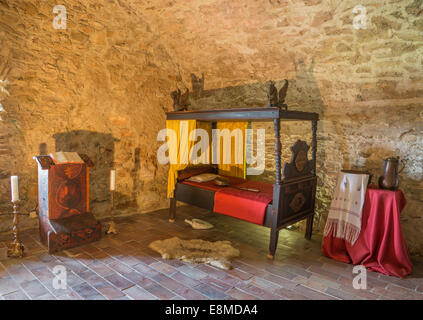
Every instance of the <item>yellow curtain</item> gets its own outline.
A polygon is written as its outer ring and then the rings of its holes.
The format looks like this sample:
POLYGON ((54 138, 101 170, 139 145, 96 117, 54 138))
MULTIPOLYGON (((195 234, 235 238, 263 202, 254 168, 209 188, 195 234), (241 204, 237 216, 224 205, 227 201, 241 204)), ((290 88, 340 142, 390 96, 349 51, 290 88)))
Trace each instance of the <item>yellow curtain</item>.
POLYGON ((168 179, 168 197, 173 199, 175 187, 177 180, 178 171, 185 169, 189 164, 189 152, 196 141, 190 141, 189 137, 189 133, 196 128, 196 120, 185 120, 181 121, 177 120, 166 120, 167 138, 169 150, 170 165, 168 179))
MULTIPOLYGON (((229 131, 230 139, 230 146, 222 140, 225 140, 219 136, 220 141, 220 160, 218 164, 219 174, 235 177, 246 178, 246 150, 245 139, 248 122, 243 122, 239 121, 233 122, 224 121, 218 122, 216 128, 220 130, 221 132, 226 129, 229 131)), ((217 144, 214 150, 216 153, 217 144)), ((218 155, 213 156, 218 158, 218 155)))
MULTIPOLYGON (((208 147, 207 149, 201 157, 201 160, 202 164, 207 164, 207 165, 211 163, 211 157, 212 129, 212 124, 211 122, 203 121, 197 121, 196 124, 196 128, 205 130, 207 132, 208 140, 208 147)), ((196 142, 200 141, 203 138, 199 139, 197 138, 196 142)))
MULTIPOLYGON (((192 164, 190 160, 190 152, 194 145, 199 139, 192 141, 190 138, 191 131, 197 128, 206 130, 209 138, 208 149, 201 158, 203 163, 207 164, 211 163, 210 155, 212 148, 212 126, 210 122, 191 120, 166 120, 167 135, 167 139, 169 150, 170 165, 168 179, 168 189, 167 193, 169 198, 173 198, 178 175, 178 171, 185 169, 192 164)), ((217 129, 222 130, 227 129, 230 138, 229 143, 225 143, 223 138, 220 138, 220 159, 218 159, 218 164, 219 174, 236 177, 246 178, 246 160, 245 155, 246 151, 245 140, 245 131, 249 122, 217 122, 217 129)))

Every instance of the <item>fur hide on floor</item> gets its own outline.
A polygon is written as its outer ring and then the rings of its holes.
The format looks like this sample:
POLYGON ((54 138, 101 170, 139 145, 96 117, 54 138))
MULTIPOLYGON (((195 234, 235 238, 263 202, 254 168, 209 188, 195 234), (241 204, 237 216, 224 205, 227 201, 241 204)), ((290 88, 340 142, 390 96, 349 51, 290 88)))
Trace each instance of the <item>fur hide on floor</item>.
POLYGON ((158 240, 150 243, 149 247, 161 254, 163 259, 178 259, 186 262, 195 263, 208 263, 214 266, 224 269, 231 269, 231 259, 240 255, 239 250, 233 247, 230 241, 220 241, 212 242, 199 239, 187 240, 182 240, 176 237, 165 240, 158 240))

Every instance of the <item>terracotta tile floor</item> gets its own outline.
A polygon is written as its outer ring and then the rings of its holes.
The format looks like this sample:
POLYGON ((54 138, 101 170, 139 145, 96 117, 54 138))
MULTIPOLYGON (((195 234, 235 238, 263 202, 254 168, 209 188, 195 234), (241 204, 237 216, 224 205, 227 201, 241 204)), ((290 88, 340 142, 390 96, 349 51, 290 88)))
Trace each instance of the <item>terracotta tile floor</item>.
POLYGON ((189 206, 178 208, 177 220, 173 225, 167 221, 167 210, 118 219, 118 235, 104 236, 100 241, 53 255, 49 255, 39 241, 38 230, 30 230, 20 233, 26 249, 26 256, 22 259, 6 259, 5 237, 0 244, 0 299, 423 299, 423 259, 413 258, 414 270, 412 275, 403 280, 368 271, 368 288, 364 290, 355 290, 352 285, 352 265, 335 262, 321 255, 320 248, 321 236, 315 235, 309 242, 297 231, 281 230, 276 259, 272 262, 266 258, 269 234, 269 229, 219 215, 212 215, 204 210, 189 206), (241 250, 241 256, 233 262, 234 269, 226 271, 207 265, 194 265, 177 261, 167 261, 160 258, 158 254, 147 247, 150 242, 159 239, 165 239, 174 236, 185 239, 200 238, 207 240, 230 240, 241 250), (67 271, 67 289, 53 289, 53 268, 58 265, 65 266, 67 271), (209 230, 194 230, 182 221, 189 216, 202 218, 214 224, 216 228, 209 230))

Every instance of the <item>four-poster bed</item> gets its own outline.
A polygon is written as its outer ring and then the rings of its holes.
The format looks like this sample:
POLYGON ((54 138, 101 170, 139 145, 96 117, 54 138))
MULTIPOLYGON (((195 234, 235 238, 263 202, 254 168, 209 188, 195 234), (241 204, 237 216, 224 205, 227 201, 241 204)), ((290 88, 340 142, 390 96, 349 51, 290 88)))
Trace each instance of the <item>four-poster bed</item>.
POLYGON ((220 188, 209 183, 191 183, 183 179, 178 179, 175 183, 174 195, 170 198, 169 221, 174 222, 176 211, 176 202, 180 201, 216 212, 215 208, 219 199, 219 207, 224 208, 217 212, 225 214, 270 228, 269 258, 273 258, 275 254, 278 240, 279 230, 300 220, 307 219, 305 237, 310 240, 312 233, 317 179, 316 175, 317 129, 318 113, 282 110, 276 107, 261 108, 210 110, 178 112, 166 112, 167 120, 191 120, 211 122, 213 128, 216 128, 216 122, 227 121, 273 121, 275 136, 275 181, 273 185, 268 183, 232 178, 231 185, 252 187, 260 189, 260 194, 239 190, 235 191, 231 187, 220 188), (281 160, 282 146, 280 140, 280 120, 311 121, 312 129, 311 160, 308 159, 307 154, 310 148, 305 141, 298 140, 291 148, 292 153, 291 162, 284 164, 282 179, 281 166, 281 160), (262 217, 248 216, 251 208, 255 205, 264 208, 262 217), (238 204, 232 212, 227 212, 228 202, 238 204))

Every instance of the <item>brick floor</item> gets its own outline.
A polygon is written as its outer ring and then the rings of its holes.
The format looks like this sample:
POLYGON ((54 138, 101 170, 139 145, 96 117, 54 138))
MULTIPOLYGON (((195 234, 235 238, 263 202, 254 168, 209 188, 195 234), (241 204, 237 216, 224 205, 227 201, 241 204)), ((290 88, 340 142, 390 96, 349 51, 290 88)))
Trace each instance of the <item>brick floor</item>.
POLYGON ((7 259, 5 249, 9 237, 0 237, 0 300, 25 299, 68 299, 72 300, 87 299, 107 299, 111 300, 138 299, 199 299, 343 299, 410 299, 423 300, 423 259, 416 257, 411 258, 414 265, 413 274, 403 280, 368 271, 366 290, 355 290, 352 285, 353 275, 352 270, 353 266, 334 261, 323 256, 320 249, 321 236, 315 234, 311 241, 304 240, 303 234, 288 230, 281 231, 275 261, 266 259, 269 235, 269 229, 220 215, 214 215, 204 210, 189 206, 179 207, 176 223, 168 223, 167 210, 117 219, 118 235, 104 235, 100 241, 51 255, 39 241, 38 230, 28 230, 21 232, 26 256, 22 259, 7 259), (229 240, 240 250, 241 256, 233 261, 233 270, 224 270, 205 264, 196 265, 174 260, 165 260, 147 246, 154 240, 170 238, 175 236, 185 239, 199 238, 212 241, 229 240), (216 226, 213 230, 194 230, 182 221, 190 217, 203 218, 216 226), (67 271, 67 287, 62 289, 53 287, 54 269, 58 265, 65 266, 67 271))

